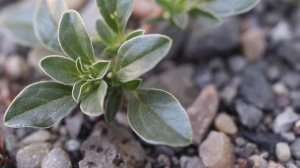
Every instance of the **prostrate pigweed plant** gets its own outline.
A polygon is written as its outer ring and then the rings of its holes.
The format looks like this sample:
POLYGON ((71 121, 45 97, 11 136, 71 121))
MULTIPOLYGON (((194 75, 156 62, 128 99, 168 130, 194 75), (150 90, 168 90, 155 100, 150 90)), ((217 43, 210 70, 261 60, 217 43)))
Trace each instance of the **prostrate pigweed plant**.
MULTIPOLYGON (((40 65, 44 72, 51 77, 54 81, 34 83, 25 88, 15 99, 7 110, 4 118, 6 127, 27 127, 46 128, 51 126, 69 114, 79 105, 82 112, 90 116, 103 116, 108 123, 113 120, 121 105, 124 92, 130 92, 130 97, 128 108, 128 116, 131 127, 141 138, 150 143, 159 144, 165 144, 173 146, 183 146, 191 143, 192 132, 189 119, 184 109, 174 96, 165 91, 157 89, 147 89, 139 87, 141 82, 140 76, 154 68, 168 53, 172 44, 172 40, 165 36, 157 34, 145 35, 143 31, 139 30, 127 33, 125 27, 133 9, 133 0, 97 0, 102 18, 97 21, 97 30, 101 38, 101 43, 105 46, 103 58, 96 57, 91 40, 79 13, 73 10, 66 10, 65 6, 60 5, 54 6, 49 6, 46 0, 42 0, 38 10, 34 27, 38 38, 46 47, 65 53, 61 55, 50 55, 41 60, 40 65), (52 7, 60 12, 51 13, 52 7), (57 14, 62 13, 62 17, 58 19, 57 14), (57 31, 57 37, 52 35, 57 31), (51 22, 43 19, 48 18, 51 22), (58 29, 55 28, 58 22, 58 29)), ((64 1, 56 1, 62 4, 64 1)))
POLYGON ((230 16, 240 14, 247 12, 257 5, 261 0, 155 0, 164 10, 163 15, 159 18, 153 20, 159 20, 163 19, 168 20, 174 25, 182 29, 186 29, 189 25, 190 21, 197 20, 207 25, 216 25, 221 22, 221 18, 230 16))

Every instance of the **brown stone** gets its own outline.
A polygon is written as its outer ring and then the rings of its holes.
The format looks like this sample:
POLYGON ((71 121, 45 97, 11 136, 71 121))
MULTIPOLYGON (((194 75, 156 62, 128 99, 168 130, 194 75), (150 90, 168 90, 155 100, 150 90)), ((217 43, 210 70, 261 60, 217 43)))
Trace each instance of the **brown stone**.
POLYGON ((233 166, 234 158, 233 151, 233 147, 231 143, 229 138, 223 133, 212 131, 204 142, 200 145, 199 150, 200 157, 201 157, 205 166, 209 168, 232 168, 233 166))
POLYGON ((219 103, 219 96, 216 89, 214 85, 209 85, 203 89, 199 96, 193 104, 188 108, 187 112, 190 118, 191 123, 193 131, 193 142, 199 144, 201 142, 208 130, 208 129, 212 123, 214 118, 216 115, 219 103))
POLYGON ((231 117, 225 113, 220 113, 222 114, 219 114, 216 118, 214 122, 214 125, 218 131, 228 134, 232 135, 236 134, 238 130, 236 125, 231 117))
POLYGON ((262 58, 265 53, 266 47, 266 39, 265 34, 263 30, 259 28, 253 28, 255 29, 250 29, 245 32, 244 33, 241 38, 242 47, 243 49, 243 53, 246 57, 246 59, 250 62, 254 62, 262 58))

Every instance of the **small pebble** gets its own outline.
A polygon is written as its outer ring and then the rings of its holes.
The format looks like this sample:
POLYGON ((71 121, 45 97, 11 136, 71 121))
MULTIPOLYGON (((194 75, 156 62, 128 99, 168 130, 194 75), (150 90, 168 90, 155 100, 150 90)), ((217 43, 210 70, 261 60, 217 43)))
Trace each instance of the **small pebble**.
POLYGON ((15 80, 18 79, 26 78, 29 75, 30 69, 26 62, 25 61, 22 57, 16 55, 12 55, 7 58, 5 65, 5 71, 10 78, 15 80))
POLYGON ((299 160, 300 160, 300 138, 297 138, 291 145, 291 152, 293 157, 299 160))
POLYGON ((218 115, 215 120, 214 124, 217 129, 218 130, 227 134, 232 135, 236 134, 238 130, 236 125, 235 124, 233 120, 230 116, 225 113, 222 113, 218 115))
POLYGON ((279 160, 283 162, 287 161, 291 159, 291 152, 288 144, 283 142, 279 142, 281 143, 277 143, 276 146, 276 155, 279 160))
POLYGON ((170 160, 166 155, 160 154, 157 159, 160 165, 166 167, 170 167, 171 165, 171 161, 170 160))
POLYGON ((65 147, 67 151, 72 152, 78 151, 80 147, 80 142, 78 140, 72 139, 65 142, 65 147))
POLYGON ((60 148, 55 148, 51 150, 47 156, 43 159, 42 164, 42 168, 71 168, 72 166, 70 159, 66 152, 60 148))

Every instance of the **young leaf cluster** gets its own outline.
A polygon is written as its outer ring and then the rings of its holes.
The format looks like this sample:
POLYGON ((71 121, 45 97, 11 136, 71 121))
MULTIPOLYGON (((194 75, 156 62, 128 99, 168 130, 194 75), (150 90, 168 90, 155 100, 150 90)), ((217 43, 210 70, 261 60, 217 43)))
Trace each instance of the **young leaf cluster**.
POLYGON ((35 83, 27 87, 16 97, 7 110, 4 119, 6 125, 12 127, 28 127, 45 128, 50 127, 70 113, 78 106, 84 114, 94 117, 103 115, 107 122, 112 122, 122 104, 124 92, 128 92, 130 96, 128 107, 128 117, 131 127, 141 138, 150 143, 177 146, 188 145, 193 137, 188 117, 184 109, 174 96, 164 90, 140 88, 141 76, 155 67, 168 53, 172 44, 172 40, 165 36, 157 34, 145 35, 143 31, 139 30, 127 33, 126 25, 133 9, 133 0, 96 0, 102 17, 97 20, 97 28, 104 50, 101 55, 105 54, 105 59, 96 57, 101 54, 95 52, 91 38, 87 32, 79 13, 56 4, 56 6, 48 0, 41 0, 35 24, 35 29, 40 41, 47 47, 57 51, 61 51, 62 54, 48 56, 41 60, 40 65, 44 72, 55 81, 35 83), (58 13, 52 11, 61 11, 62 16, 58 17, 58 13))
POLYGON ((167 19, 174 25, 182 29, 186 29, 191 21, 196 19, 206 24, 215 25, 221 22, 221 18, 224 17, 240 14, 247 12, 257 5, 261 1, 259 0, 202 0, 155 0, 163 9, 163 19, 167 19))

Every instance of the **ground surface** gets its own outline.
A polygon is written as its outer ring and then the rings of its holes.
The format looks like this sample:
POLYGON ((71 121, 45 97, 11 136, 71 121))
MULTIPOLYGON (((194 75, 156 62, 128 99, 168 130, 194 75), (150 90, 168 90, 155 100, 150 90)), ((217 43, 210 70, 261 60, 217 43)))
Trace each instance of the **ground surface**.
MULTIPOLYGON (((102 118, 89 118, 77 110, 61 122, 50 129, 45 130, 27 129, 14 129, 6 128, 0 121, 0 168, 17 167, 23 168, 38 167, 51 168, 60 167, 91 168, 130 167, 161 168, 165 167, 178 168, 202 168, 206 167, 217 168, 295 168, 300 167, 300 24, 300 8, 296 1, 265 0, 256 8, 251 13, 238 17, 226 19, 221 26, 214 28, 207 28, 196 23, 189 30, 181 31, 159 25, 155 31, 170 35, 174 40, 174 47, 170 55, 153 71, 145 76, 145 87, 156 87, 165 89, 173 93, 186 107, 190 117, 194 131, 194 144, 184 148, 176 148, 150 145, 143 142, 129 129, 125 113, 126 103, 118 115, 115 123, 109 126, 104 124, 102 118)), ((38 59, 48 54, 45 50, 28 48, 18 45, 0 34, 0 114, 1 122, 5 110, 17 93, 28 84, 33 82, 47 79, 38 68, 38 59)), ((0 0, 0 4, 5 5, 6 1, 0 0)))

